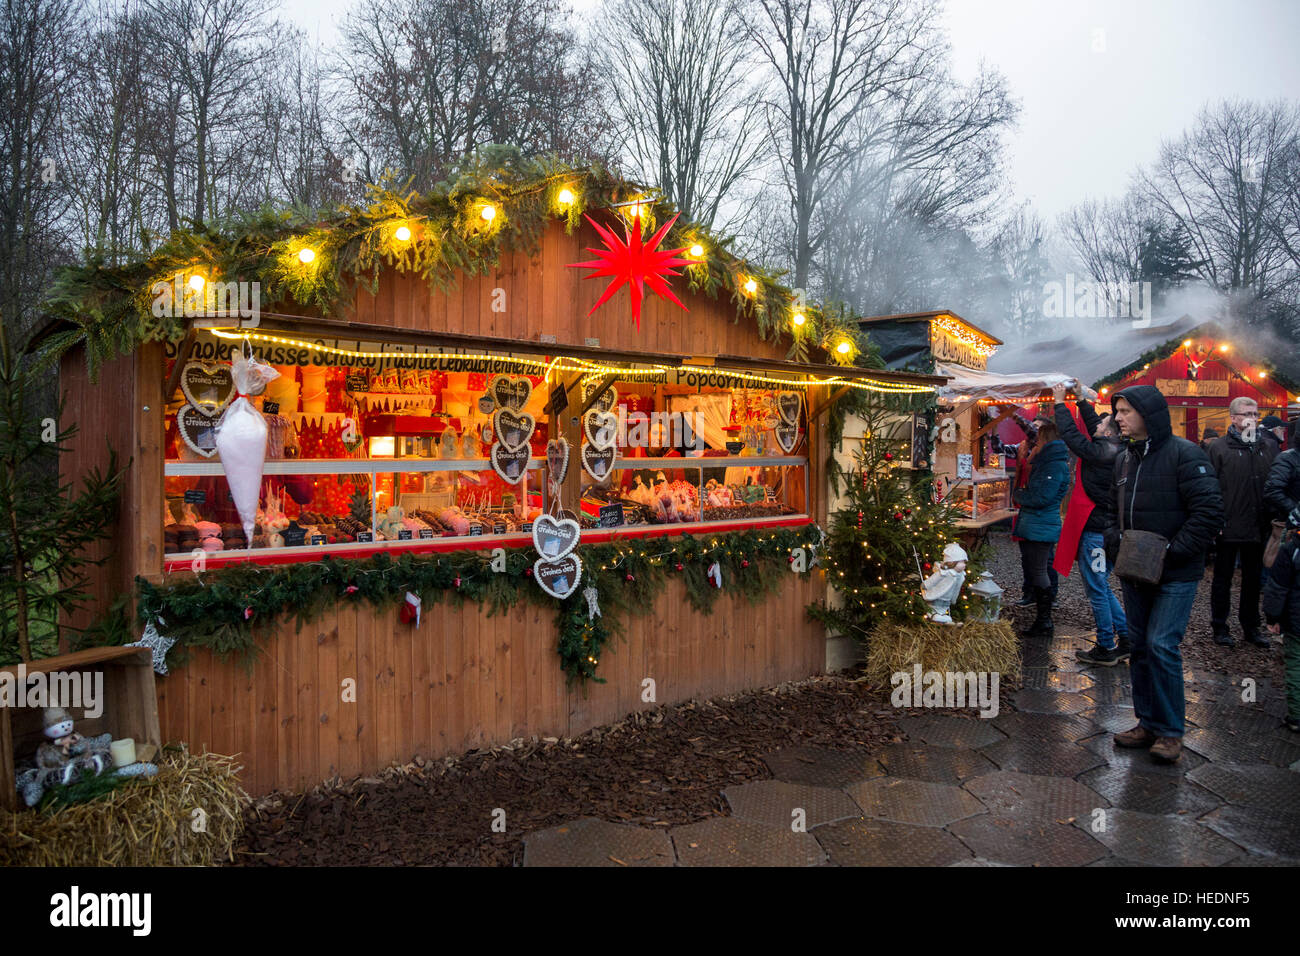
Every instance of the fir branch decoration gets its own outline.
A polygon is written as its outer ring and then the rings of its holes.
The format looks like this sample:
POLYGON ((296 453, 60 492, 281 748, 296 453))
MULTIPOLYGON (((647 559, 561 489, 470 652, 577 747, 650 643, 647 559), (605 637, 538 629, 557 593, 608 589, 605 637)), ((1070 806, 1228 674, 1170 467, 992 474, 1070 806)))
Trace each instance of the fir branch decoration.
POLYGON ((816 524, 794 528, 756 529, 712 535, 641 539, 578 547, 584 567, 583 585, 597 587, 602 614, 590 621, 580 592, 556 603, 529 576, 536 554, 530 547, 507 549, 505 571, 493 572, 489 552, 465 551, 428 555, 380 553, 367 559, 323 559, 316 562, 276 566, 248 563, 227 565, 196 578, 187 574, 160 585, 137 577, 137 610, 140 624, 162 619, 164 633, 177 641, 171 653, 180 664, 189 649, 203 647, 220 656, 239 655, 249 665, 258 649, 255 634, 266 634, 276 623, 292 618, 299 629, 339 604, 364 603, 379 611, 398 605, 408 590, 418 595, 428 608, 445 600, 482 606, 489 617, 507 612, 521 601, 556 605, 557 649, 568 682, 593 680, 602 654, 629 615, 649 613, 673 575, 682 576, 690 606, 703 614, 711 613, 720 592, 707 578, 707 568, 716 561, 722 568, 724 588, 756 604, 775 592, 789 573, 792 550, 817 543, 821 536, 816 524))

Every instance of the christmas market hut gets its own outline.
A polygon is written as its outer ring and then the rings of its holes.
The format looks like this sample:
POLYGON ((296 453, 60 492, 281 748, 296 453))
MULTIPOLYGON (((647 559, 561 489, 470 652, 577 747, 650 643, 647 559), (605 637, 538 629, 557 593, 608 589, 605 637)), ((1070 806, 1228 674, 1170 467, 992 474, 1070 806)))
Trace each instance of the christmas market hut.
POLYGON ((1295 415, 1294 406, 1300 398, 1300 373, 1293 344, 1271 342, 1265 333, 1255 330, 1233 334, 1224 326, 1212 322, 1199 324, 1147 350, 1126 366, 1102 375, 1094 386, 1107 406, 1111 395, 1133 385, 1154 385, 1168 401, 1174 433, 1193 441, 1200 441, 1209 427, 1222 436, 1230 423, 1228 407, 1235 397, 1252 398, 1258 405, 1261 420, 1271 414, 1286 422, 1295 415))
POLYGON ((241 755, 245 788, 254 795, 533 736, 568 737, 641 708, 798 679, 823 670, 826 638, 804 609, 826 593, 817 553, 826 514, 824 405, 846 390, 929 395, 944 379, 931 373, 865 369, 854 364, 863 336, 811 307, 795 311, 790 291, 673 212, 656 194, 597 171, 527 163, 462 177, 452 189, 416 197, 375 189, 369 204, 310 221, 275 216, 225 232, 179 233, 144 262, 69 273, 55 307, 56 327, 85 333, 61 361, 61 386, 80 433, 63 467, 71 478, 106 460, 106 443, 132 459, 117 533, 102 544, 97 613, 106 614, 118 594, 131 596, 130 630, 155 649, 160 736, 198 750, 241 755))

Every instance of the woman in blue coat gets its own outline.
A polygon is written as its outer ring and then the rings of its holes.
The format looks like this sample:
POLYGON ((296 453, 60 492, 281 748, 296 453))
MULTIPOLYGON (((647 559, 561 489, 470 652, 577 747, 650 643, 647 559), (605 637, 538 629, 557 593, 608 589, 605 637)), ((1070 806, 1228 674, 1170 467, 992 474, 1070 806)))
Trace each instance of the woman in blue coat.
POLYGON ((1037 442, 1030 457, 1030 473, 1027 486, 1014 492, 1013 499, 1020 509, 1013 527, 1013 533, 1021 539, 1021 551, 1026 577, 1034 591, 1037 612, 1035 620, 1025 635, 1031 637, 1052 637, 1053 633, 1051 584, 1048 569, 1051 565, 1054 549, 1062 530, 1060 507, 1070 485, 1069 455, 1054 422, 1045 421, 1040 424, 1037 442))

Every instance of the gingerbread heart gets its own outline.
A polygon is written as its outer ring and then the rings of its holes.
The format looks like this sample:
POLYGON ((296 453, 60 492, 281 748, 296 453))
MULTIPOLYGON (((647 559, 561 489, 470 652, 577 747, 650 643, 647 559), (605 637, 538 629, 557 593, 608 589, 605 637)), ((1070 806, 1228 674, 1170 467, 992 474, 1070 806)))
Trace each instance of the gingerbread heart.
MULTIPOLYGON (((602 391, 598 398, 592 403, 591 408, 603 412, 608 412, 616 405, 618 396, 617 390, 611 385, 602 391)), ((586 386, 584 400, 590 399, 592 393, 599 383, 593 383, 586 386)))
POLYGON ((603 482, 607 480, 612 470, 618 451, 612 447, 601 449, 591 444, 583 443, 580 455, 583 469, 594 481, 603 482))
POLYGON ((531 380, 525 377, 515 377, 503 375, 498 375, 492 382, 489 392, 493 398, 498 409, 508 409, 519 412, 526 406, 531 396, 533 388, 531 380))
POLYGON ((791 454, 798 443, 799 431, 798 425, 781 422, 773 430, 777 443, 786 454, 791 454))
POLYGON ((508 408, 502 408, 494 414, 493 421, 496 440, 511 451, 524 447, 532 436, 535 426, 535 421, 532 415, 525 413, 518 413, 508 408))
POLYGON ((512 484, 521 482, 525 478, 530 458, 530 449, 526 446, 512 450, 506 448, 499 442, 493 442, 490 451, 490 462, 495 472, 505 481, 512 484))
POLYGON ((178 433, 187 446, 197 454, 206 458, 210 458, 217 454, 215 427, 218 419, 202 409, 186 404, 177 411, 176 421, 178 433))
POLYGON ((551 561, 540 559, 533 564, 534 578, 543 591, 557 599, 563 600, 575 592, 581 580, 582 566, 580 558, 575 554, 569 554, 557 560, 551 561))
POLYGON ((569 519, 556 519, 548 515, 542 515, 534 521, 532 534, 535 549, 543 559, 554 561, 572 552, 577 545, 581 534, 581 528, 577 521, 569 519))
POLYGON ((561 437, 557 439, 552 439, 547 442, 546 453, 550 480, 557 484, 562 483, 567 475, 567 470, 569 461, 570 449, 567 439, 561 437))
POLYGON ((793 425, 798 425, 803 401, 801 393, 790 391, 777 393, 776 400, 778 411, 784 422, 793 425))
POLYGON ((211 416, 216 414, 234 397, 235 389, 230 366, 189 361, 183 368, 180 381, 182 393, 192 407, 199 411, 211 416))
POLYGON ((607 449, 613 446, 617 435, 618 423, 618 417, 610 412, 591 409, 583 416, 583 427, 584 433, 589 443, 599 449, 607 449))

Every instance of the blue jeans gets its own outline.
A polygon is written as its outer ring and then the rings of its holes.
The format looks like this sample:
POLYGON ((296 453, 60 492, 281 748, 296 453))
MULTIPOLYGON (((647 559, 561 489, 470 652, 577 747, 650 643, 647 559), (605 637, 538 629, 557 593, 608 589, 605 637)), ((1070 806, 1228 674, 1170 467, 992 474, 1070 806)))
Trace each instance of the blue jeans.
POLYGON ((1150 586, 1123 580, 1122 585, 1131 648, 1130 673, 1136 715, 1141 725, 1157 736, 1179 738, 1183 737, 1185 711, 1184 680, 1180 647, 1197 591, 1199 581, 1173 582, 1150 586))
POLYGON ((1108 650, 1116 648, 1118 635, 1127 633, 1127 620, 1123 609, 1117 597, 1109 588, 1110 563, 1106 560, 1103 535, 1099 532, 1085 532, 1081 536, 1077 558, 1081 579, 1092 607, 1096 625, 1098 645, 1108 650), (1094 560, 1103 567, 1100 572, 1093 569, 1094 560))

